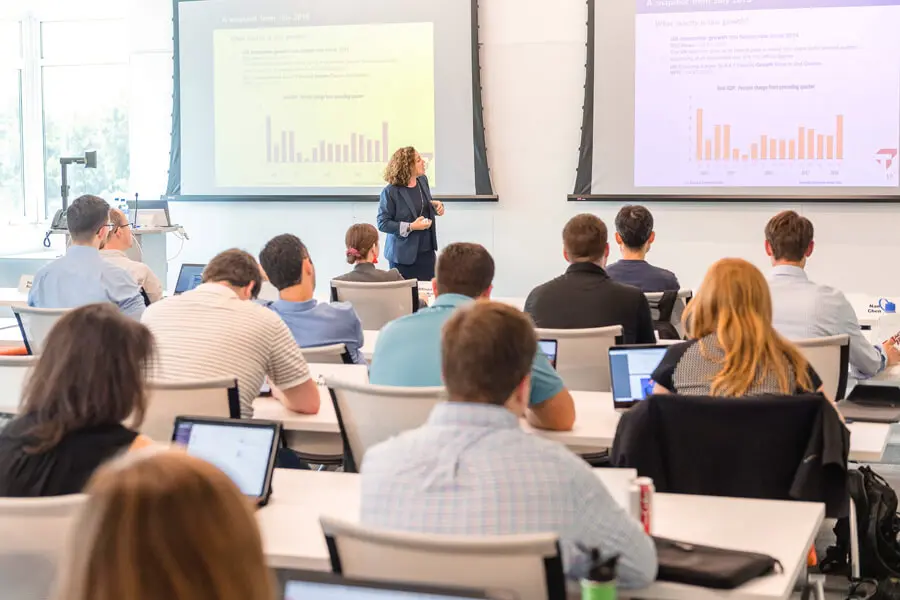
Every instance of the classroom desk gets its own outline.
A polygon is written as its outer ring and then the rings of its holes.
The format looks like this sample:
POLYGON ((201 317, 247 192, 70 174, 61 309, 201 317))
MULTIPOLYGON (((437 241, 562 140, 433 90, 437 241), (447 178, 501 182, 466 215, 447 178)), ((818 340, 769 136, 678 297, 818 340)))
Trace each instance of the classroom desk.
MULTIPOLYGON (((784 573, 757 579, 736 590, 717 591, 670 583, 658 583, 634 593, 637 597, 676 600, 723 598, 734 600, 788 599, 805 564, 807 553, 824 518, 824 508, 822 504, 667 494, 655 494, 653 512, 655 534, 688 542, 765 553, 776 557, 784 567, 784 573)), ((267 562, 271 567, 323 570, 330 570, 329 554, 319 524, 319 517, 325 515, 353 522, 358 521, 360 508, 359 475, 328 472, 293 471, 278 469, 275 473, 270 504, 257 512, 267 562)), ((633 475, 633 471, 598 469, 596 473, 619 502, 628 497, 619 490, 633 475)))
POLYGON ((0 348, 9 347, 16 347, 23 346, 24 344, 18 324, 14 317, 0 318, 0 348))
POLYGON ((23 293, 18 290, 18 288, 8 287, 0 287, 0 307, 27 306, 28 293, 23 293))
MULTIPOLYGON (((567 432, 549 431, 535 429, 523 421, 523 428, 543 437, 557 441, 578 451, 607 448, 612 445, 620 414, 614 410, 610 393, 598 392, 572 391, 576 412, 576 421, 572 430, 567 432)), ((254 402, 255 417, 282 421, 286 431, 340 434, 340 430, 328 392, 323 387, 321 408, 317 415, 303 415, 290 411, 273 399, 259 398, 254 402)), ((876 462, 881 460, 889 438, 890 424, 854 422, 848 425, 851 435, 850 460, 861 462, 876 462)))

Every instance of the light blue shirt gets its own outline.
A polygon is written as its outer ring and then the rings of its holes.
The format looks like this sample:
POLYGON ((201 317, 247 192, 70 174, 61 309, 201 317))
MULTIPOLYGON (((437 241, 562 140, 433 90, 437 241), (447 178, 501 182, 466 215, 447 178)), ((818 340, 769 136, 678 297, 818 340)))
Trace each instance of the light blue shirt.
POLYGON ((552 532, 559 535, 566 573, 574 579, 587 574, 590 548, 598 548, 604 557, 619 553, 618 578, 623 587, 644 587, 656 579, 657 563, 654 545, 637 522, 616 503, 606 488, 583 460, 560 444, 523 431, 515 415, 502 406, 449 402, 435 406, 426 424, 368 449, 361 468, 361 522, 370 526, 412 532, 451 535, 503 535, 552 532))
POLYGON ((847 334, 850 339, 850 363, 855 377, 862 378, 872 377, 884 369, 886 358, 881 348, 870 344, 862 334, 855 311, 841 291, 811 282, 803 268, 787 265, 778 265, 771 270, 768 279, 773 305, 773 325, 780 334, 789 339, 796 340, 847 334))
POLYGON ((269 306, 286 324, 300 348, 324 346, 343 343, 355 364, 368 364, 360 351, 364 341, 362 325, 353 307, 348 303, 319 303, 314 299, 303 302, 293 302, 282 300, 272 302, 269 306))
MULTIPOLYGON (((425 387, 442 386, 441 365, 441 329, 457 307, 473 302, 472 298, 457 294, 441 294, 430 307, 400 318, 386 325, 379 334, 369 374, 370 384, 409 387, 425 387)), ((543 353, 537 351, 532 366, 530 405, 536 405, 550 399, 564 389, 564 383, 543 353)))
POLYGON ((40 308, 74 308, 88 304, 110 302, 116 304, 124 314, 139 320, 145 309, 145 303, 137 283, 127 271, 103 259, 99 251, 94 247, 71 245, 64 256, 42 267, 35 276, 28 298, 28 305, 40 308))

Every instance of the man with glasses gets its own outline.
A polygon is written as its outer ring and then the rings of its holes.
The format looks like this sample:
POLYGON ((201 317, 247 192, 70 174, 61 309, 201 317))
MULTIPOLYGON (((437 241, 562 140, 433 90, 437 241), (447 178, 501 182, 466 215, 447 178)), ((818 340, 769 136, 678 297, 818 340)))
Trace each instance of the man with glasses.
POLYGON ((65 255, 40 269, 35 276, 28 300, 29 306, 41 308, 72 308, 93 303, 110 302, 115 304, 129 317, 139 319, 144 311, 145 304, 138 285, 127 271, 106 261, 101 257, 99 249, 115 225, 109 221, 109 205, 101 197, 84 195, 75 200, 67 209, 67 220, 71 244, 65 255))
POLYGON ((129 273, 146 295, 148 303, 157 302, 163 298, 163 285, 147 264, 127 258, 126 252, 135 244, 131 226, 123 212, 117 209, 109 209, 109 220, 113 225, 100 252, 101 256, 108 262, 125 270, 129 273))

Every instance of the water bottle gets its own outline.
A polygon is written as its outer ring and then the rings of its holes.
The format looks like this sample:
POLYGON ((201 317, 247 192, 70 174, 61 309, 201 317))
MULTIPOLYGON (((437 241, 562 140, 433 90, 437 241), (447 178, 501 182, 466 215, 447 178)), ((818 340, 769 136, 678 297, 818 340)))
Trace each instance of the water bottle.
POLYGON ((123 213, 126 222, 130 223, 130 216, 128 203, 126 198, 117 199, 117 208, 123 213))
POLYGON ((591 552, 591 566, 587 577, 581 580, 581 600, 617 600, 616 571, 619 555, 614 555, 605 561, 601 559, 599 551, 595 548, 591 552))

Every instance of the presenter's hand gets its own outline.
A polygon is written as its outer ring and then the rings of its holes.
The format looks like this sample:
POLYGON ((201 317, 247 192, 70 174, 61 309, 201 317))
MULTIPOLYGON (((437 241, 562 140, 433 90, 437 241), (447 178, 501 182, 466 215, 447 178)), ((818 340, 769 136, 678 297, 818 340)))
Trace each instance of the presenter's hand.
POLYGON ((416 231, 421 230, 425 230, 431 227, 431 220, 427 219, 420 215, 414 222, 410 224, 410 229, 416 231))
POLYGON ((886 365, 887 367, 891 367, 899 363, 900 363, 900 352, 894 344, 895 341, 893 337, 892 339, 885 341, 882 346, 885 352, 887 358, 886 365))
POLYGON ((432 200, 432 204, 436 212, 437 216, 443 216, 445 211, 444 204, 440 201, 432 200))

